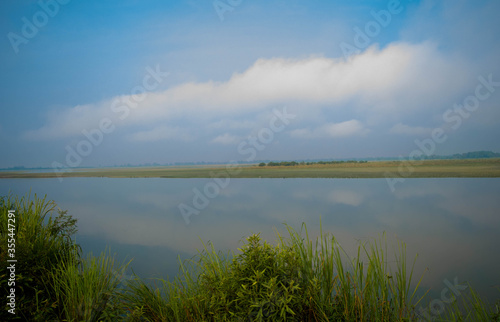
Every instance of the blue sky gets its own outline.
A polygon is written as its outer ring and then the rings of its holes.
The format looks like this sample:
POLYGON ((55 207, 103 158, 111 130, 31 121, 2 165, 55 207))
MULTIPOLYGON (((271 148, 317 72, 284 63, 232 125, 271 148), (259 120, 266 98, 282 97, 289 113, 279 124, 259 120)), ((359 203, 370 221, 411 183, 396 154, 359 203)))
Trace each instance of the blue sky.
POLYGON ((0 149, 0 167, 22 166, 90 166, 124 164, 239 160, 333 158, 394 156, 406 158, 417 149, 424 153, 448 154, 477 150, 500 151, 500 64, 499 21, 500 5, 499 1, 310 1, 208 0, 172 1, 109 1, 41 0, 35 1, 1 1, 0 8, 2 40, 0 44, 0 149), (294 115, 289 119, 276 121, 276 113, 294 115))

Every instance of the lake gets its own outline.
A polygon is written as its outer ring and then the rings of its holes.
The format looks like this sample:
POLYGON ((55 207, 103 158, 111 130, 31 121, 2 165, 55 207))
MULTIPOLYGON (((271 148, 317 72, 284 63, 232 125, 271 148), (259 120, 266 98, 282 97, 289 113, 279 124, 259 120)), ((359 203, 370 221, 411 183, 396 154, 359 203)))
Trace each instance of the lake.
POLYGON ((320 217, 324 231, 333 233, 347 252, 353 256, 356 243, 377 238, 385 231, 390 244, 396 237, 406 243, 409 263, 418 252, 415 280, 428 268, 422 284, 423 288, 432 288, 431 297, 439 298, 442 290, 455 282, 469 282, 484 296, 491 300, 499 298, 499 292, 492 287, 500 285, 500 258, 499 254, 500 236, 500 179, 408 179, 391 192, 385 179, 231 179, 227 187, 220 191, 199 214, 190 216, 188 225, 178 209, 180 203, 193 207, 194 188, 201 191, 212 179, 189 179, 131 178, 121 179, 99 178, 65 178, 62 183, 55 179, 0 179, 0 195, 6 195, 10 189, 14 194, 23 195, 30 191, 56 201, 59 207, 78 219, 78 232, 75 238, 85 252, 101 253, 108 245, 120 260, 134 258, 131 267, 140 277, 171 277, 178 273, 178 256, 184 259, 192 257, 204 242, 210 241, 220 250, 235 250, 242 245, 241 240, 252 233, 260 233, 263 239, 274 243, 276 237, 274 229, 286 235, 284 222, 299 230, 302 222, 306 223, 310 236, 315 238, 319 233, 320 217))

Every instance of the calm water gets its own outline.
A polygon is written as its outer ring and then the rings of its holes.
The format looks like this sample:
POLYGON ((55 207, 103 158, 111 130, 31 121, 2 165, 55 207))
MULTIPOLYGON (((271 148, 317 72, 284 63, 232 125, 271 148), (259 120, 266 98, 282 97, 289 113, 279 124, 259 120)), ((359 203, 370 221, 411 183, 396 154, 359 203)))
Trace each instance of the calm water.
POLYGON ((500 285, 500 179, 412 179, 398 185, 393 194, 384 179, 232 179, 227 187, 220 192, 201 213, 190 217, 190 225, 186 224, 178 208, 180 202, 192 206, 193 188, 202 190, 211 179, 153 179, 66 178, 61 184, 57 179, 22 179, 0 180, 0 194, 5 195, 10 190, 19 196, 31 191, 55 200, 61 209, 66 209, 79 220, 77 240, 86 252, 100 253, 107 245, 122 258, 135 258, 131 266, 138 275, 145 277, 174 276, 178 272, 177 257, 190 258, 202 245, 201 241, 212 241, 220 250, 237 249, 244 237, 254 232, 260 232, 262 237, 270 242, 275 240, 273 229, 285 233, 284 222, 298 229, 305 221, 311 236, 317 236, 321 216, 324 230, 333 233, 349 253, 359 242, 375 238, 385 231, 390 239, 397 238, 406 242, 409 261, 418 253, 416 272, 419 278, 425 267, 429 269, 424 278, 423 287, 433 287, 432 296, 437 297, 446 286, 445 280, 471 283, 485 296, 491 299, 500 297, 493 287, 500 285))

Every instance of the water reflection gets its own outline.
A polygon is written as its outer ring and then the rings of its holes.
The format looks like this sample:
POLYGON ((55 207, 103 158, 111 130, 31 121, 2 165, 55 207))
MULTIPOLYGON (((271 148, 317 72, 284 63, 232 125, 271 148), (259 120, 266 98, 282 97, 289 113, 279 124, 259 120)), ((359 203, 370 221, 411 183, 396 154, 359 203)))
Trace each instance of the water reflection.
POLYGON ((178 208, 178 203, 191 203, 194 188, 202 189, 209 179, 151 179, 67 178, 60 184, 57 179, 17 179, 0 181, 0 194, 5 195, 10 188, 15 194, 25 194, 31 188, 33 193, 46 194, 79 220, 77 240, 85 251, 101 252, 107 244, 122 258, 135 258, 131 268, 143 277, 174 275, 178 272, 177 257, 189 258, 202 246, 201 241, 212 241, 217 248, 225 250, 241 246, 240 240, 254 232, 260 232, 262 237, 270 241, 275 241, 274 228, 284 234, 283 221, 298 229, 302 222, 306 222, 311 238, 318 235, 321 215, 324 230, 335 234, 346 250, 352 251, 358 242, 373 238, 385 231, 391 240, 396 237, 406 242, 409 260, 418 252, 416 272, 420 273, 429 268, 423 283, 425 287, 434 287, 437 293, 442 289, 444 279, 453 280, 456 276, 459 282, 469 281, 482 293, 494 299, 499 295, 491 286, 500 284, 500 258, 498 254, 500 223, 499 179, 409 179, 392 194, 384 179, 232 179, 229 186, 198 215, 192 215, 190 224, 186 225, 178 208))

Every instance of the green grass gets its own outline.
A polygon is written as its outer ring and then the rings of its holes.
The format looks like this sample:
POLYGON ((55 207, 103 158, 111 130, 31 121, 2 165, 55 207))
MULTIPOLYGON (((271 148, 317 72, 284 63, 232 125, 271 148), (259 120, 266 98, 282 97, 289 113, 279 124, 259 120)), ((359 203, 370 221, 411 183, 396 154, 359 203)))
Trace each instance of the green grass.
MULTIPOLYGON (((16 280, 17 298, 16 305, 18 313, 17 318, 28 320, 44 318, 53 314, 57 309, 51 294, 51 286, 54 281, 50 272, 56 267, 61 260, 67 259, 69 254, 74 251, 77 246, 71 241, 70 237, 75 231, 74 227, 75 221, 63 212, 53 215, 56 205, 53 201, 48 201, 44 198, 40 199, 35 196, 33 200, 27 197, 20 198, 16 197, 1 197, 0 202, 0 261, 3 267, 0 276, 0 288, 2 294, 7 294, 8 287, 7 283, 5 265, 8 258, 7 246, 9 238, 7 228, 7 213, 9 209, 15 209, 15 240, 15 258, 19 260, 16 264, 16 280)), ((6 308, 5 297, 2 295, 0 302, 2 308, 6 308)), ((0 317, 5 317, 6 310, 0 311, 0 317)))
POLYGON ((80 257, 81 250, 72 238, 76 230, 76 220, 64 211, 58 210, 55 202, 35 196, 31 199, 29 195, 20 198, 12 196, 0 197, 0 261, 2 265, 0 273, 0 307, 0 320, 43 321, 57 320, 62 321, 96 321, 100 316, 112 315, 109 299, 119 280, 119 275, 110 273, 123 271, 125 265, 114 267, 114 261, 111 256, 104 254, 96 258, 92 256, 85 259, 80 257), (6 265, 8 254, 7 248, 9 236, 8 225, 8 210, 15 209, 15 259, 17 259, 15 274, 16 304, 16 316, 7 312, 6 296, 11 288, 8 284, 6 265))
MULTIPOLYGON (((369 242, 359 244, 356 254, 347 254, 332 234, 321 232, 316 240, 310 240, 305 224, 299 232, 287 225, 288 235, 283 236, 276 232, 277 241, 274 245, 261 240, 258 234, 250 235, 239 251, 224 253, 216 250, 215 245, 207 244, 191 260, 179 261, 180 274, 171 281, 156 278, 152 283, 140 278, 124 281, 122 276, 129 263, 117 263, 108 250, 96 257, 91 254, 82 258, 80 249, 71 237, 76 231, 76 221, 65 212, 56 210, 55 203, 44 198, 16 197, 0 197, 0 261, 5 264, 7 257, 7 214, 9 209, 16 209, 16 256, 18 260, 16 272, 17 315, 13 317, 4 308, 0 313, 0 320, 69 321, 418 321, 416 306, 427 307, 431 299, 426 298, 424 290, 418 291, 423 274, 414 272, 416 257, 408 263, 405 244, 400 242, 389 248, 385 234, 369 242)), ((453 321, 500 320, 500 305, 491 306, 472 290, 447 306, 441 315, 433 316, 434 320, 453 321)), ((7 294, 7 271, 3 267, 0 276, 0 293, 7 294)), ((6 309, 6 297, 2 295, 0 305, 6 309)))
MULTIPOLYGON (((418 321, 417 305, 426 305, 431 300, 417 295, 422 275, 418 280, 414 278, 413 266, 416 259, 409 266, 406 260, 405 243, 398 243, 393 256, 389 257, 388 247, 385 235, 369 243, 360 244, 354 257, 349 256, 340 246, 333 235, 323 233, 314 241, 310 240, 305 226, 300 234, 287 225, 289 236, 283 237, 277 233, 278 243, 274 246, 260 240, 259 235, 249 236, 238 254, 216 252, 213 245, 205 245, 195 258, 180 264, 182 274, 172 282, 157 279, 154 287, 140 279, 132 280, 123 298, 128 314, 136 320, 155 321, 418 321)), ((450 305, 442 315, 433 315, 435 319, 447 321, 474 321, 479 317, 499 321, 499 308, 486 305, 475 292, 471 296, 462 298, 463 303, 450 305)))
POLYGON ((71 172, 57 174, 53 172, 40 173, 14 172, 0 172, 0 178, 55 178, 59 176, 64 177, 102 177, 125 178, 149 177, 172 178, 211 178, 215 176, 229 176, 233 178, 385 178, 389 175, 407 178, 482 177, 500 177, 500 159, 490 159, 429 160, 419 161, 415 164, 403 163, 399 161, 378 161, 362 163, 354 163, 301 165, 292 167, 286 166, 260 167, 256 165, 241 165, 228 171, 224 165, 216 166, 171 167, 115 168, 87 169, 75 169, 71 172))
POLYGON ((129 263, 116 265, 114 258, 109 253, 105 252, 101 253, 97 258, 90 253, 85 260, 80 261, 78 253, 73 251, 71 260, 63 260, 57 269, 51 272, 54 280, 53 287, 57 302, 61 305, 61 314, 62 320, 91 321, 98 321, 102 319, 113 320, 119 318, 122 313, 120 309, 120 303, 116 300, 120 294, 118 288, 123 272, 129 263), (76 266, 74 262, 80 262, 76 266))

